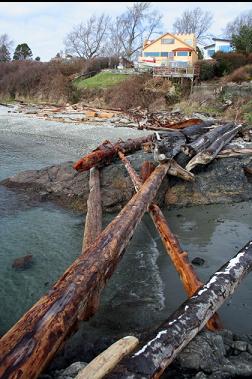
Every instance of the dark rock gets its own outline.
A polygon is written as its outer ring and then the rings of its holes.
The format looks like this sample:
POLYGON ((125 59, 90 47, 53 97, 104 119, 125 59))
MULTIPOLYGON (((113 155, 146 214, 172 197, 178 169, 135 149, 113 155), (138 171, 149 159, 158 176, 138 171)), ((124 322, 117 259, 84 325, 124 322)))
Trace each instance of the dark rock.
POLYGON ((243 341, 236 341, 232 344, 232 348, 241 352, 245 352, 247 349, 247 342, 243 341))
POLYGON ((205 260, 203 258, 199 257, 195 257, 191 262, 193 262, 191 263, 195 265, 202 266, 205 262, 205 260))
POLYGON ((30 267, 32 263, 32 255, 28 255, 21 257, 14 260, 12 264, 12 267, 16 269, 26 269, 30 267))

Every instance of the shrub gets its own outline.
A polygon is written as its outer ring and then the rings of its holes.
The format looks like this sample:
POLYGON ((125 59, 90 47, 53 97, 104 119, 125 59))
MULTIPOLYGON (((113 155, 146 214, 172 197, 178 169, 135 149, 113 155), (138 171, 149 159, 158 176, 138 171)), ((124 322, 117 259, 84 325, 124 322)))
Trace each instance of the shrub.
POLYGON ((222 52, 219 51, 213 55, 213 57, 216 61, 215 74, 220 77, 221 76, 226 75, 238 68, 245 65, 247 63, 248 57, 245 55, 241 53, 233 52, 226 53, 222 52))
POLYGON ((251 80, 252 76, 252 64, 248 64, 250 65, 246 65, 235 70, 230 74, 224 78, 225 80, 223 81, 228 82, 233 82, 240 83, 244 81, 248 81, 251 80))
POLYGON ((198 63, 200 67, 200 80, 204 80, 203 81, 212 79, 215 77, 215 73, 216 61, 214 60, 202 60, 198 62, 198 63))

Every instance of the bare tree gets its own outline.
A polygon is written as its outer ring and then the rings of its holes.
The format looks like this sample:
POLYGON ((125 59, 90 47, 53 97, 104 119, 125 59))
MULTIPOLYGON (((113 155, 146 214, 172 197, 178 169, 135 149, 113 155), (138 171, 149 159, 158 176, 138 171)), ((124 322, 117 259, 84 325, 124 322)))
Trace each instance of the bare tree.
POLYGON ((109 16, 103 14, 98 17, 94 15, 89 18, 86 23, 81 23, 73 28, 73 29, 67 36, 64 42, 66 49, 66 53, 79 56, 80 58, 84 58, 88 59, 93 58, 103 53, 106 42, 106 38, 108 30, 110 20, 109 16))
POLYGON ((13 42, 9 37, 7 34, 4 34, 0 35, 0 61, 4 62, 8 61, 12 60, 11 59, 10 55, 13 44, 13 42))
POLYGON ((162 16, 155 10, 153 10, 150 2, 135 2, 131 7, 127 7, 127 11, 118 17, 117 18, 115 23, 117 36, 116 37, 120 44, 122 48, 122 52, 127 58, 131 58, 136 52, 142 48, 143 43, 145 39, 148 39, 156 33, 160 33, 161 22, 162 16))
POLYGON ((213 17, 212 13, 208 11, 204 12, 201 8, 197 7, 192 10, 185 10, 180 18, 176 19, 173 25, 173 31, 176 33, 183 33, 185 34, 194 33, 197 39, 198 43, 202 44, 206 43, 212 35, 207 33, 212 23, 213 17))
POLYGON ((224 33, 226 37, 231 39, 232 37, 232 35, 239 35, 241 27, 244 26, 252 27, 252 8, 250 11, 244 12, 239 15, 232 21, 228 23, 224 31, 224 33))

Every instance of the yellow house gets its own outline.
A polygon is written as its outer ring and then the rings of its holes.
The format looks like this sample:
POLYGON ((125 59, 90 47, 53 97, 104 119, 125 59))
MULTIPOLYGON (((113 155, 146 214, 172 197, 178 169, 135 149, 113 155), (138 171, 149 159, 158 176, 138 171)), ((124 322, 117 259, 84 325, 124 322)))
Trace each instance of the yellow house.
POLYGON ((149 40, 144 41, 142 55, 139 59, 139 63, 147 65, 156 66, 164 66, 168 65, 175 66, 191 66, 198 61, 198 56, 196 50, 196 38, 194 34, 176 34, 166 33, 156 39, 151 41, 149 40))

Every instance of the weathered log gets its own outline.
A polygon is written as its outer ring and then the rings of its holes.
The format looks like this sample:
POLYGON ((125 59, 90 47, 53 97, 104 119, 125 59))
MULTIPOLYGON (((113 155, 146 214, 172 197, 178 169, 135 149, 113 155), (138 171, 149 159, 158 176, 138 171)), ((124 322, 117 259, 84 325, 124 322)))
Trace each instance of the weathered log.
POLYGON ((196 166, 199 164, 204 165, 209 164, 217 155, 224 146, 241 130, 242 126, 243 125, 239 125, 237 126, 231 130, 225 133, 221 136, 216 139, 210 146, 193 157, 186 166, 186 170, 190 171, 196 166))
POLYGON ((123 209, 103 231, 93 244, 81 254, 65 272, 48 293, 41 298, 0 340, 0 379, 11 379, 15 378, 24 379, 32 379, 37 377, 50 361, 56 352, 63 344, 65 340, 76 328, 79 318, 83 319, 85 314, 89 316, 89 307, 92 298, 96 299, 115 269, 124 252, 126 246, 133 234, 143 215, 154 198, 169 168, 169 163, 158 166, 144 184, 139 192, 135 194, 123 209))
POLYGON ((96 149, 79 160, 73 164, 73 168, 79 171, 84 171, 88 170, 93 167, 100 166, 111 162, 113 158, 117 156, 117 151, 120 150, 129 153, 141 149, 143 143, 156 140, 155 134, 151 134, 151 135, 134 139, 129 139, 124 142, 122 141, 113 144, 109 141, 105 141, 96 149))
MULTIPOLYGON (((160 236, 166 251, 170 257, 177 271, 184 286, 186 293, 190 296, 199 288, 203 285, 193 267, 190 263, 188 257, 188 253, 182 250, 178 241, 171 231, 167 222, 161 210, 153 201, 150 205, 148 210, 155 226, 160 236)), ((123 162, 129 174, 134 185, 136 191, 139 191, 144 182, 141 179, 137 174, 131 165, 129 161, 122 152, 118 152, 120 158, 123 162)), ((216 314, 209 321, 207 326, 211 330, 217 330, 222 328, 222 325, 218 315, 216 314)))
POLYGON ((99 169, 94 167, 90 169, 89 187, 90 191, 89 196, 87 202, 87 211, 85 223, 83 242, 82 247, 82 251, 94 242, 94 241, 99 235, 102 229, 102 208, 101 203, 100 182, 100 178, 99 169))
POLYGON ((232 148, 225 148, 220 151, 217 155, 216 158, 222 158, 233 157, 237 157, 247 155, 252 155, 252 148, 241 148, 236 147, 232 148))
POLYGON ((210 126, 213 125, 213 122, 203 122, 200 124, 189 126, 181 130, 181 131, 187 138, 190 141, 194 140, 203 134, 209 131, 210 130, 210 126))
POLYGON ((75 379, 100 379, 113 370, 113 369, 124 357, 130 353, 136 348, 139 343, 139 341, 136 337, 132 336, 126 336, 121 339, 113 344, 95 358, 85 367, 79 372, 75 379))
POLYGON ((209 281, 190 298, 183 303, 154 333, 151 333, 147 341, 138 348, 131 356, 124 358, 105 379, 142 379, 159 378, 163 372, 179 353, 196 335, 204 326, 213 314, 235 290, 242 280, 252 269, 252 241, 249 241, 238 253, 238 254, 223 266, 211 277, 209 281))
POLYGON ((227 124, 216 127, 212 130, 204 134, 194 141, 192 143, 184 145, 181 146, 181 151, 182 151, 187 155, 191 157, 197 154, 208 147, 212 143, 221 135, 230 130, 234 127, 234 123, 227 123, 227 124))

